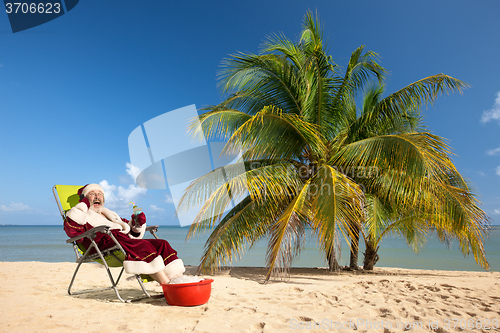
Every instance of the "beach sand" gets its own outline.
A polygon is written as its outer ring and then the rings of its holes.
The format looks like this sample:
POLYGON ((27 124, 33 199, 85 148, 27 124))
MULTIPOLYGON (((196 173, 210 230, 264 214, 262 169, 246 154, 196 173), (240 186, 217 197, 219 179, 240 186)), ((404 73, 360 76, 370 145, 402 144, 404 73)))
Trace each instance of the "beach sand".
MULTIPOLYGON (((164 298, 148 299, 124 304, 117 300, 113 291, 109 291, 73 296, 67 295, 67 288, 76 265, 71 263, 15 262, 0 262, 0 273, 2 284, 0 288, 0 332, 68 332, 72 331, 91 332, 305 332, 337 331, 378 332, 500 332, 500 272, 474 272, 415 270, 388 268, 376 268, 373 273, 347 272, 332 274, 324 269, 294 268, 288 278, 263 284, 265 270, 261 268, 245 268, 237 267, 223 270, 214 276, 206 276, 214 279, 211 298, 207 304, 194 307, 169 306, 164 298)), ((101 287, 109 282, 103 266, 95 264, 83 264, 73 289, 101 287)), ((123 297, 139 297, 142 293, 137 282, 124 276, 119 286, 123 297)), ((156 282, 146 283, 147 290, 159 293, 163 290, 156 282)), ((196 267, 187 267, 187 273, 194 276, 196 267)))

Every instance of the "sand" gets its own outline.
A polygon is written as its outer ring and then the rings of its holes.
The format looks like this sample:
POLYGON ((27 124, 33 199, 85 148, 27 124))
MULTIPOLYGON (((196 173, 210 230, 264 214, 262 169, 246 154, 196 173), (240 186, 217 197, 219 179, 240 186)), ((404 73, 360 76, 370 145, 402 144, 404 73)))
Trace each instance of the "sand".
MULTIPOLYGON (((72 297, 66 293, 76 263, 0 262, 0 275, 2 283, 0 290, 0 332, 141 332, 319 332, 323 331, 392 332, 485 332, 500 331, 500 272, 472 272, 416 270, 388 268, 376 268, 373 273, 344 272, 333 275, 324 269, 300 268, 293 269, 289 278, 263 284, 264 268, 233 268, 224 270, 214 276, 206 276, 214 279, 211 298, 207 304, 194 307, 169 306, 163 297, 128 303, 120 303, 112 290, 72 297)), ((84 263, 75 283, 75 289, 104 286, 108 281, 102 265, 84 263)), ((133 298, 142 295, 137 281, 123 278, 119 286, 123 297, 133 298)), ((157 294, 163 290, 155 281, 145 284, 148 290, 157 294)), ((195 267, 188 267, 187 273, 195 275, 195 267)))

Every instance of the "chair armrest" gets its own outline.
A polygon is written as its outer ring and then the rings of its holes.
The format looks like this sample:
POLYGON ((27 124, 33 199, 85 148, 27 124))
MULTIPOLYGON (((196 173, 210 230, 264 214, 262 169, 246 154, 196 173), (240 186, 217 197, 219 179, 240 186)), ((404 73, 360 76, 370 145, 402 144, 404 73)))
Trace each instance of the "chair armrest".
POLYGON ((155 232, 157 231, 159 226, 158 225, 155 225, 151 226, 147 226, 145 230, 151 232, 155 232))
POLYGON ((152 226, 147 226, 145 230, 150 232, 157 240, 158 238, 156 234, 157 231, 159 226, 158 225, 154 225, 152 226))
POLYGON ((97 226, 99 227, 95 227, 85 232, 78 236, 71 238, 66 241, 66 243, 70 243, 74 242, 83 238, 90 238, 98 232, 109 234, 110 227, 108 226, 97 226))

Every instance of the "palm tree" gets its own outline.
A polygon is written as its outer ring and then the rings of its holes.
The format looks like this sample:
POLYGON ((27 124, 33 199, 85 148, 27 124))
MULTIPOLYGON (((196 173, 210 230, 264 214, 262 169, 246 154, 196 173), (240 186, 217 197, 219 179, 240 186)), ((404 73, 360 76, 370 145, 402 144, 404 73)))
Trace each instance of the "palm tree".
POLYGON ((484 217, 473 201, 461 200, 458 196, 472 198, 468 188, 457 186, 461 178, 448 157, 447 147, 439 138, 427 133, 415 132, 420 106, 431 102, 441 93, 460 91, 466 84, 442 74, 418 81, 383 99, 381 89, 386 72, 377 62, 377 55, 361 47, 353 52, 345 71, 341 70, 326 53, 319 21, 307 12, 300 41, 296 44, 280 35, 271 36, 261 54, 237 54, 224 61, 220 79, 225 98, 220 104, 208 107, 191 129, 194 135, 228 140, 224 151, 231 154, 242 150, 247 172, 238 173, 236 165, 225 167, 225 175, 217 170, 194 181, 187 189, 181 201, 180 210, 203 203, 202 208, 191 227, 189 237, 199 230, 212 228, 199 269, 210 273, 264 237, 268 237, 267 266, 269 279, 273 271, 286 271, 304 243, 306 226, 312 228, 332 270, 337 267, 336 246, 339 232, 351 243, 351 251, 356 252, 361 230, 366 242, 376 240, 380 226, 371 219, 370 199, 375 197, 394 208, 393 217, 404 214, 411 206, 420 218, 412 224, 418 226, 435 226, 444 237, 451 235, 462 240, 464 253, 471 249, 479 263, 486 264, 481 236, 484 217), (363 109, 357 110, 356 98, 365 90, 363 109), (244 198, 225 215, 234 197, 244 198), (471 210, 477 212, 464 217, 447 217, 443 215, 460 215, 459 207, 464 215, 471 210), (352 170, 379 170, 361 176, 352 170), (443 204, 433 208, 432 204, 437 198, 443 204))
MULTIPOLYGON (((349 119, 345 121, 347 125, 336 138, 335 142, 341 142, 341 147, 333 163, 345 170, 365 169, 370 167, 378 172, 352 174, 351 178, 358 184, 363 186, 365 194, 365 218, 362 230, 366 247, 364 269, 372 269, 376 261, 378 245, 386 232, 394 232, 403 236, 414 250, 418 250, 425 241, 425 236, 431 228, 436 229, 442 241, 447 241, 451 238, 457 238, 461 244, 462 250, 467 255, 471 249, 477 261, 484 267, 488 267, 482 245, 484 228, 489 222, 488 216, 481 210, 468 185, 456 169, 450 157, 452 151, 444 139, 423 130, 421 119, 418 113, 422 104, 433 102, 440 92, 459 91, 466 85, 461 82, 441 74, 417 81, 382 99, 383 85, 374 85, 366 89, 361 109, 346 115, 349 119)), ((351 255, 351 268, 357 265, 357 255, 351 255)), ((348 110, 356 110, 356 104, 352 100, 348 110)))

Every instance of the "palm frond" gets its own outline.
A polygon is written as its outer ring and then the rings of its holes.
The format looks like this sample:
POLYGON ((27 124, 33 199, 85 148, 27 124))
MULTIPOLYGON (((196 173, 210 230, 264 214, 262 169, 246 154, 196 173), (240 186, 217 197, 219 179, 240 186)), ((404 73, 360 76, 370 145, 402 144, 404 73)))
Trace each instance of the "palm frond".
POLYGON ((204 139, 212 139, 227 140, 232 134, 238 128, 252 116, 238 110, 213 107, 213 110, 202 114, 194 119, 191 120, 188 126, 188 133, 195 139, 201 140, 204 139))
MULTIPOLYGON (((238 98, 231 101, 227 106, 233 108, 237 108, 243 111, 244 104, 247 98, 251 98, 251 100, 261 99, 263 101, 256 105, 260 107, 263 105, 275 105, 289 113, 299 114, 302 107, 297 97, 298 94, 296 90, 302 86, 298 82, 299 79, 296 74, 296 68, 283 56, 279 56, 271 54, 263 55, 259 55, 245 54, 241 53, 230 58, 224 61, 218 78, 224 94, 238 92, 238 98)), ((246 113, 255 114, 257 109, 250 109, 246 108, 246 113)))
POLYGON ((426 177, 444 178, 451 172, 456 172, 455 168, 449 156, 450 149, 443 139, 429 133, 413 133, 411 134, 403 134, 372 137, 345 145, 331 160, 329 164, 338 166, 341 170, 371 169, 376 177, 368 177, 364 174, 360 177, 353 176, 357 181, 362 183, 370 190, 378 189, 379 194, 396 204, 411 205, 416 203, 418 199, 418 194, 426 177))
POLYGON ((369 116, 373 119, 377 119, 379 122, 385 119, 395 122, 401 117, 407 117, 413 111, 418 111, 424 105, 432 104, 440 94, 448 94, 454 92, 462 93, 464 89, 468 87, 466 83, 444 74, 438 74, 417 81, 388 96, 379 102, 377 106, 369 116))
POLYGON ((318 134, 317 127, 303 120, 299 116, 285 114, 280 109, 273 107, 266 107, 256 115, 252 117, 237 129, 229 140, 223 152, 228 153, 234 153, 235 151, 244 150, 246 159, 259 159, 265 157, 271 159, 296 159, 302 152, 307 147, 317 154, 321 154, 325 147, 321 138, 318 134))
POLYGON ((184 212, 203 204, 193 223, 193 230, 211 228, 221 220, 232 205, 233 198, 240 198, 250 195, 253 201, 268 203, 267 207, 271 210, 277 206, 284 198, 293 197, 301 182, 294 166, 286 162, 280 162, 275 164, 265 165, 240 173, 238 164, 234 166, 234 174, 229 166, 223 167, 226 171, 226 178, 219 172, 213 172, 195 180, 188 186, 180 200, 178 207, 178 212, 184 212))
POLYGON ((312 225, 318 235, 320 243, 326 248, 332 248, 334 239, 332 237, 338 227, 346 240, 353 238, 352 230, 363 221, 363 214, 362 210, 363 194, 360 187, 343 174, 334 168, 328 165, 322 165, 318 167, 318 171, 313 179, 313 183, 310 187, 310 196, 312 211, 314 215, 314 219, 312 225))
POLYGON ((310 219, 310 208, 307 200, 309 188, 309 181, 307 181, 298 192, 283 212, 271 227, 269 231, 269 241, 266 262, 268 269, 266 276, 266 282, 270 278, 272 273, 275 271, 285 272, 291 265, 292 260, 298 254, 304 239, 305 222, 310 219))
MULTIPOLYGON (((371 82, 374 77, 380 82, 385 78, 386 70, 377 63, 377 54, 370 51, 363 53, 365 45, 361 46, 352 53, 345 73, 339 85, 333 86, 331 90, 332 96, 329 108, 329 117, 336 134, 341 127, 334 124, 342 124, 345 126, 349 124, 345 118, 346 114, 343 110, 346 105, 352 109, 352 105, 354 104, 354 100, 357 95, 367 83, 371 82)), ((348 113, 347 115, 353 116, 348 113)))
MULTIPOLYGON (((265 203, 257 204, 249 196, 239 203, 223 218, 210 235, 206 242, 205 247, 197 273, 207 273, 212 274, 222 266, 226 264, 230 264, 233 258, 240 258, 248 247, 249 248, 256 242, 266 235, 270 221, 274 220, 275 211, 268 215, 269 211, 266 207, 265 203)), ((192 225, 189 232, 188 237, 192 237, 195 232, 196 226, 192 225)))
POLYGON ((367 232, 368 238, 375 240, 374 245, 375 247, 378 246, 378 240, 380 239, 390 226, 393 218, 394 218, 394 212, 389 205, 376 196, 369 194, 365 194, 366 199, 365 204, 365 228, 367 232))

